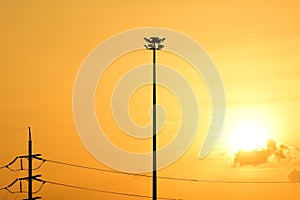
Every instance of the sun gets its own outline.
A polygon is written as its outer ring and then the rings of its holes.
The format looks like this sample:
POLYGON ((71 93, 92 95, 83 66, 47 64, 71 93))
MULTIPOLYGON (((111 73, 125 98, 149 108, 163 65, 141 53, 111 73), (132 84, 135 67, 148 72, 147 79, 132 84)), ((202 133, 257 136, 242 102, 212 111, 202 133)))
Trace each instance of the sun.
POLYGON ((266 148, 267 143, 269 139, 269 136, 267 131, 262 125, 257 122, 253 121, 240 121, 232 130, 230 133, 229 138, 229 145, 231 149, 235 152, 236 152, 240 150, 248 151, 252 151, 256 149, 261 149, 266 148))

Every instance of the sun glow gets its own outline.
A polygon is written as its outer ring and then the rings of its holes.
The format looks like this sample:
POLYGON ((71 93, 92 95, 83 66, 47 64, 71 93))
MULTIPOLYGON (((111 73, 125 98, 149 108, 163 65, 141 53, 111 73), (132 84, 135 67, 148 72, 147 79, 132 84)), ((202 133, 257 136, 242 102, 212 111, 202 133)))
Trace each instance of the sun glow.
POLYGON ((230 134, 229 139, 229 144, 231 149, 236 152, 240 150, 251 151, 257 149, 261 149, 266 147, 267 142, 269 138, 269 136, 265 128, 260 124, 256 122, 252 121, 243 121, 238 123, 236 127, 234 127, 230 134))

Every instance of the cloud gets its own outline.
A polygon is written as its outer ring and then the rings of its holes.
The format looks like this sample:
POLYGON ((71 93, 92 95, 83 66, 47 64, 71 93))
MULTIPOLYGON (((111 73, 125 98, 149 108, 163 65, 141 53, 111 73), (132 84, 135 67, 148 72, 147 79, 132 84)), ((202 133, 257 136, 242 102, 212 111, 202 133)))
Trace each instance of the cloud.
POLYGON ((288 174, 288 178, 290 182, 299 182, 300 180, 300 170, 298 170, 295 168, 288 174))
POLYGON ((288 145, 282 144, 281 144, 273 140, 269 140, 267 144, 267 147, 263 149, 258 149, 251 151, 247 151, 241 150, 236 153, 234 159, 234 164, 237 166, 243 166, 250 165, 255 166, 263 164, 278 162, 282 160, 295 161, 299 158, 299 152, 295 149, 296 148, 288 145))
POLYGON ((268 159, 269 156, 271 155, 269 151, 267 150, 262 150, 246 151, 240 150, 235 156, 234 163, 240 165, 240 166, 247 165, 251 165, 255 166, 263 163, 267 163, 268 159))

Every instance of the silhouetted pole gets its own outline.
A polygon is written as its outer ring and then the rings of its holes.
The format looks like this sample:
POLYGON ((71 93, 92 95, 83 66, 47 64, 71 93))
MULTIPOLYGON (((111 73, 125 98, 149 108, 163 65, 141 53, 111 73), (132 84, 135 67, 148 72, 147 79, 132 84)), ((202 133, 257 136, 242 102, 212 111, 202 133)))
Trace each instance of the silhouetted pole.
POLYGON ((29 133, 28 150, 28 200, 32 200, 32 145, 31 134, 31 130, 29 126, 28 129, 29 133))
POLYGON ((41 197, 32 197, 33 193, 33 189, 32 184, 34 180, 41 181, 43 180, 37 178, 42 176, 40 175, 33 175, 33 169, 32 160, 35 159, 42 160, 44 159, 40 158, 41 154, 32 154, 32 145, 31 130, 29 126, 28 128, 29 137, 28 144, 28 155, 24 156, 19 156, 19 158, 27 158, 28 160, 28 176, 23 178, 19 178, 19 180, 27 180, 28 182, 28 198, 23 200, 32 200, 41 199, 41 197))
POLYGON ((152 194, 152 198, 153 200, 157 200, 157 166, 156 147, 157 147, 156 142, 156 50, 161 50, 164 46, 160 44, 162 42, 166 39, 164 38, 160 39, 157 37, 150 37, 149 39, 144 37, 145 41, 149 44, 145 45, 145 46, 147 50, 152 50, 153 52, 153 177, 152 194))
POLYGON ((156 50, 154 47, 153 52, 153 200, 156 200, 157 198, 157 168, 156 163, 157 165, 156 154, 156 50))

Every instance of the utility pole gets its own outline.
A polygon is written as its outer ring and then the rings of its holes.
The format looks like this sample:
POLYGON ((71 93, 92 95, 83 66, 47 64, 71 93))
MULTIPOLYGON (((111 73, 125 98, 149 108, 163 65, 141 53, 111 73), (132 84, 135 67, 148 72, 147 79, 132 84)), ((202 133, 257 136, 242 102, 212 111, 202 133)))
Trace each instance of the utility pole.
POLYGON ((41 197, 32 197, 33 194, 32 189, 32 184, 33 180, 35 180, 39 181, 41 180, 37 178, 42 176, 41 175, 37 175, 33 176, 32 174, 33 170, 32 165, 32 161, 33 159, 37 159, 41 160, 42 159, 38 157, 42 155, 40 154, 32 154, 32 147, 31 130, 29 126, 28 129, 29 137, 28 144, 28 155, 26 156, 20 156, 20 158, 27 158, 28 160, 28 177, 20 178, 20 180, 27 180, 28 182, 28 199, 23 199, 26 200, 30 200, 41 199, 41 197))
POLYGON ((37 191, 33 192, 33 181, 37 181, 42 182, 43 185, 46 182, 38 178, 42 176, 40 175, 33 175, 33 170, 35 170, 39 168, 42 164, 42 162, 38 167, 34 168, 33 167, 33 159, 36 159, 45 162, 45 160, 41 158, 41 154, 32 154, 32 145, 31 130, 29 126, 28 128, 29 139, 28 142, 28 155, 24 155, 15 157, 15 159, 7 165, 3 167, 5 167, 12 171, 26 170, 28 171, 28 175, 27 177, 17 178, 10 184, 6 187, 3 189, 5 189, 11 193, 23 193, 22 181, 27 181, 28 183, 28 189, 27 194, 28 192, 28 198, 22 200, 30 200, 41 199, 41 197, 33 197, 33 194, 38 193, 42 186, 37 191), (18 192, 12 192, 9 188, 13 186, 18 180, 20 183, 20 191, 18 192), (20 160, 20 169, 16 170, 15 170, 9 167, 15 163, 19 158, 20 160), (22 160, 27 158, 28 162, 28 169, 24 169, 22 160))
POLYGON ((156 146, 157 148, 156 141, 156 50, 161 50, 164 46, 160 44, 165 40, 165 38, 153 37, 148 38, 150 39, 146 38, 143 39, 149 44, 145 45, 143 46, 145 46, 147 50, 152 50, 153 52, 153 169, 152 184, 153 182, 152 189, 152 198, 153 200, 157 200, 157 163, 156 146))
POLYGON ((29 133, 28 150, 28 199, 31 200, 32 198, 32 147, 31 130, 29 126, 28 129, 29 133))

